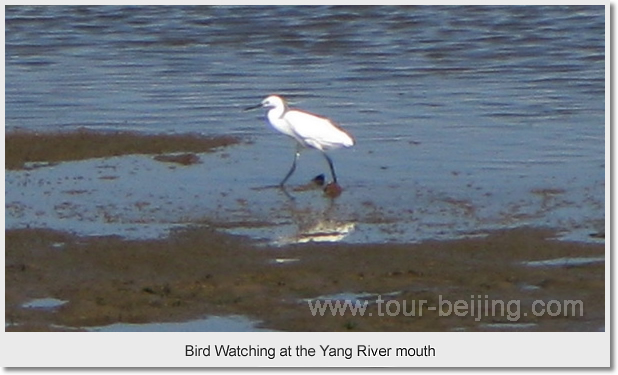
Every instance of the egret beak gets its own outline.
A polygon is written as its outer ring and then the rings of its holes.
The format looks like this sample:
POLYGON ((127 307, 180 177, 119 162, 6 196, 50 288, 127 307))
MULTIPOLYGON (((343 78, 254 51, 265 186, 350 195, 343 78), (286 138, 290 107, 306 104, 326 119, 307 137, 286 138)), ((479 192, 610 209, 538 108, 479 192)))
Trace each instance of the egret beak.
POLYGON ((260 104, 254 105, 256 106, 251 106, 244 109, 244 111, 247 111, 259 108, 263 107, 262 106, 261 102, 260 104))

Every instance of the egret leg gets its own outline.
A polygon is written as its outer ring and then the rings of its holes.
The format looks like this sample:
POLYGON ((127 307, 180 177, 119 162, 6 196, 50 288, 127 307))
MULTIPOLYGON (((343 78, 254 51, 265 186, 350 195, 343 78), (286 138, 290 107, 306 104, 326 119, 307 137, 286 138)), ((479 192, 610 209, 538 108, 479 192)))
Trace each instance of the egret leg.
POLYGON ((337 180, 334 168, 333 163, 330 157, 325 153, 323 153, 329 165, 331 172, 331 173, 333 180, 334 183, 337 183, 337 180))
POLYGON ((281 188, 289 178, 292 175, 296 168, 296 164, 300 154, 300 149, 297 147, 294 158, 293 163, 290 169, 284 178, 280 183, 281 188))

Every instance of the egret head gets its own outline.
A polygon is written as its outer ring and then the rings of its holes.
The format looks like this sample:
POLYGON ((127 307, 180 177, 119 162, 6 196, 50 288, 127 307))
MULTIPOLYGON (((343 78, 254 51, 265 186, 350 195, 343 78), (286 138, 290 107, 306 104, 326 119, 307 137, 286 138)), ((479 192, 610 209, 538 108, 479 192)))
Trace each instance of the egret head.
POLYGON ((279 96, 276 95, 272 95, 267 97, 261 102, 261 106, 266 109, 279 108, 281 108, 286 107, 286 103, 284 99, 279 96))
POLYGON ((287 105, 284 99, 279 96, 275 95, 271 95, 271 96, 266 97, 260 104, 246 108, 245 109, 245 110, 249 110, 259 108, 264 108, 269 110, 275 108, 283 108, 287 107, 287 105))

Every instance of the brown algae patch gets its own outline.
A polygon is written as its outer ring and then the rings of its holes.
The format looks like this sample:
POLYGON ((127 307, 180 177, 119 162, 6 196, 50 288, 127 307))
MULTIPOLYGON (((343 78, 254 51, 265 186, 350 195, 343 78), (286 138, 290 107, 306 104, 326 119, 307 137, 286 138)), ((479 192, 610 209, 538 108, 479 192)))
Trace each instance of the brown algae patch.
POLYGON ((183 152, 190 153, 211 152, 218 148, 233 145, 239 143, 240 139, 230 136, 206 136, 198 134, 144 134, 123 131, 103 132, 82 129, 74 131, 61 132, 10 131, 5 134, 5 169, 23 169, 26 163, 35 163, 45 162, 49 163, 134 154, 159 154, 183 152))
MULTIPOLYGON (((563 258, 604 257, 604 245, 552 241, 553 232, 526 228, 493 232, 486 237, 445 241, 431 241, 415 244, 309 244, 257 248, 247 238, 223 234, 209 228, 198 227, 175 231, 169 238, 150 240, 128 240, 117 237, 80 237, 65 233, 39 229, 6 230, 6 331, 70 330, 119 323, 180 322, 212 315, 241 315, 261 321, 268 328, 287 331, 465 331, 520 329, 538 331, 577 331, 602 330, 605 326, 605 266, 603 262, 563 267, 528 267, 525 262, 563 258), (425 306, 439 306, 440 301, 486 300, 521 301, 521 318, 514 322, 506 316, 483 316, 478 320, 472 314, 440 316, 438 311, 425 310, 410 317, 411 306, 425 300, 425 306), (395 315, 386 314, 386 304, 378 305, 373 297, 364 315, 349 313, 312 315, 307 302, 324 295, 347 295, 382 296, 383 300, 406 304, 405 311, 395 315), (582 300, 583 315, 533 315, 530 309, 533 301, 550 301, 582 300), (39 298, 53 298, 68 302, 52 311, 22 308, 24 303, 39 298), (282 259, 294 259, 289 262, 276 261, 282 259)), ((396 307, 394 302, 388 306, 392 313, 396 307)))

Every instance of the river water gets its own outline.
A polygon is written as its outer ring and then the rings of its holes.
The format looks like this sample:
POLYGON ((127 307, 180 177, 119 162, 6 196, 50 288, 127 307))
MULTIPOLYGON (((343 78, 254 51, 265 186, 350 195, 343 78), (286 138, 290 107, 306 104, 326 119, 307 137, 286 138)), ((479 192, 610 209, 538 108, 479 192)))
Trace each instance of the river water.
MULTIPOLYGON (((418 241, 433 238, 451 238, 501 228, 531 225, 557 228, 569 239, 590 240, 589 234, 605 230, 605 6, 359 7, 115 7, 8 6, 5 10, 5 129, 68 130, 78 128, 163 133, 233 134, 248 142, 203 157, 203 164, 172 168, 142 156, 73 162, 26 172, 6 171, 7 227, 42 226, 94 234, 158 233, 158 229, 195 223, 216 222, 235 232, 282 244, 327 238, 352 242, 418 241), (357 146, 332 153, 344 194, 332 201, 318 191, 292 192, 293 200, 271 185, 278 183, 292 163, 294 144, 265 125, 263 113, 241 111, 272 92, 285 96, 294 106, 332 118, 356 137, 357 146), (113 170, 116 178, 96 179, 97 173, 113 170)), ((295 175, 290 179, 292 189, 329 169, 317 151, 303 152, 295 175)))

